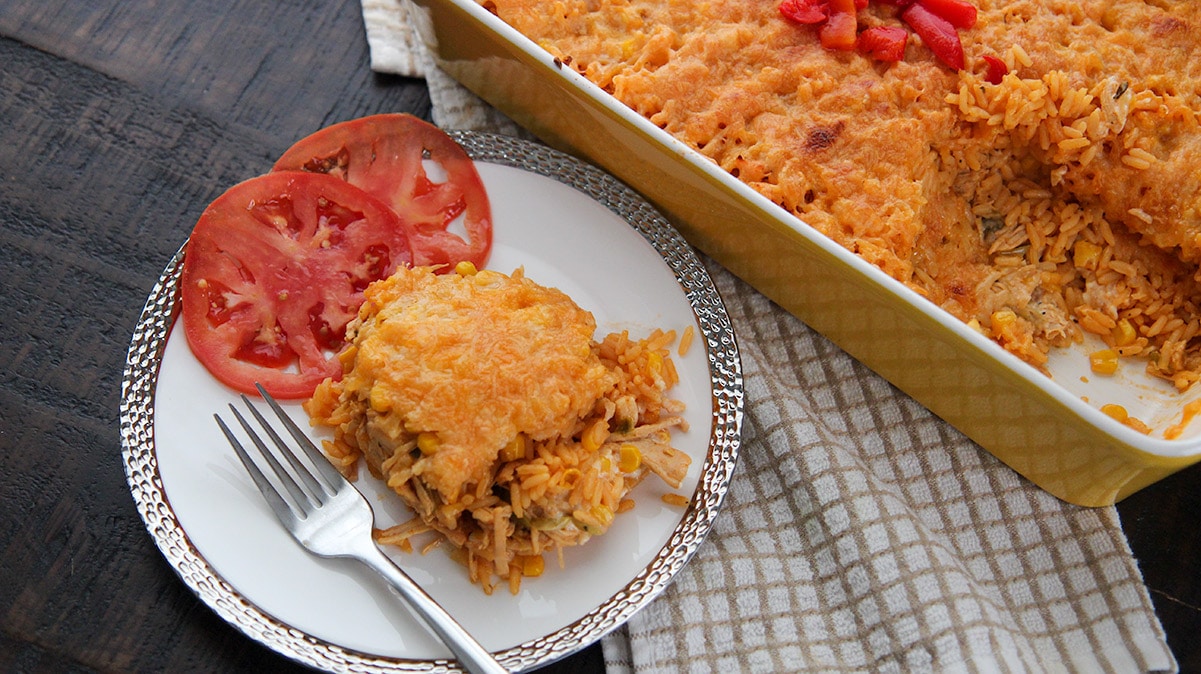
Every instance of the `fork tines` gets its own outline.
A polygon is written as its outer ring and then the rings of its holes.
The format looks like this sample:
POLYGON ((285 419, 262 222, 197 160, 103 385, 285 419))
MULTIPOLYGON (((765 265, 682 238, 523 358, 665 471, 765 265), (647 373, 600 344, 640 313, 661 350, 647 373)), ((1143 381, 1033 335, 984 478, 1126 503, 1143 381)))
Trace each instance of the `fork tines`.
POLYGON ((368 502, 326 459, 322 453, 270 395, 259 385, 260 393, 305 456, 303 461, 245 395, 242 399, 257 423, 276 447, 274 452, 242 413, 231 403, 230 409, 287 494, 288 500, 272 483, 219 415, 213 415, 233 449, 274 512, 292 536, 313 554, 326 557, 352 557, 366 564, 382 576, 427 626, 450 647, 455 656, 469 671, 499 673, 505 671, 494 657, 400 568, 377 548, 371 537, 373 514, 368 502))
POLYGON ((298 425, 291 419, 274 398, 263 389, 261 385, 256 384, 260 393, 312 465, 307 467, 246 395, 241 396, 244 404, 291 468, 287 469, 243 415, 233 404, 229 405, 231 411, 297 508, 291 508, 277 489, 261 470, 235 435, 218 414, 214 414, 215 419, 244 466, 277 515, 283 518, 301 515, 324 504, 337 492, 344 479, 328 461, 298 425))

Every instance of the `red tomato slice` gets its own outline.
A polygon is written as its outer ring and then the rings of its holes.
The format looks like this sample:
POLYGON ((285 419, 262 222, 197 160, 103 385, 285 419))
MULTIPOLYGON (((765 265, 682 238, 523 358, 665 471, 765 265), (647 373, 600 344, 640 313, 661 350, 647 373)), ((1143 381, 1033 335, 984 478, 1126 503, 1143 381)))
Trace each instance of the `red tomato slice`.
POLYGON ((368 192, 390 205, 409 229, 415 266, 448 264, 447 270, 464 259, 483 269, 492 246, 492 224, 490 206, 484 187, 472 161, 457 143, 436 127, 408 114, 382 114, 339 123, 316 132, 294 144, 275 164, 274 170, 300 170, 335 175, 368 192), (427 175, 422 159, 430 159, 440 167, 446 177, 440 181, 427 175), (448 230, 461 216, 466 238, 448 230))
POLYGON ((327 175, 280 171, 255 178, 231 187, 202 213, 187 244, 181 281, 182 318, 188 343, 195 356, 217 379, 240 391, 254 393, 256 380, 276 398, 307 398, 324 377, 340 377, 343 368, 331 352, 342 346, 347 322, 356 315, 363 298, 362 291, 371 282, 388 276, 412 259, 407 233, 394 212, 383 202, 344 181, 327 175))

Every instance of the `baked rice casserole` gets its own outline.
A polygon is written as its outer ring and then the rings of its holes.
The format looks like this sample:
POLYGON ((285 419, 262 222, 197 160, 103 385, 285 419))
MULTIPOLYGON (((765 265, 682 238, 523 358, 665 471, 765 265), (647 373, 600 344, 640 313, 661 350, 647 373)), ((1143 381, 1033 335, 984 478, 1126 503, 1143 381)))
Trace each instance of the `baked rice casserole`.
MULTIPOLYGON (((916 34, 909 34, 903 60, 883 63, 859 51, 824 48, 817 30, 783 17, 778 0, 723 2, 664 0, 480 0, 480 4, 628 106, 811 226, 1040 369, 1053 349, 1097 337, 1102 343, 1091 354, 1093 372, 1103 376, 1140 361, 1148 373, 1186 391, 1201 375, 1198 265, 1201 261, 1201 64, 1192 56, 1201 40, 1201 4, 1187 0, 977 1, 974 25, 961 31, 964 68, 950 69, 916 34)), ((901 25, 896 1, 859 3, 857 30, 901 25)), ((1147 432, 1136 418, 1125 422, 1147 432)))
MULTIPOLYGON (((392 277, 369 285, 357 318, 348 325, 347 346, 339 355, 345 371, 340 380, 326 379, 304 406, 314 424, 333 428, 334 438, 325 442, 326 453, 345 474, 354 478, 359 459, 417 514, 413 519, 377 533, 377 542, 412 550, 411 538, 432 531, 431 546, 449 542, 451 555, 467 567, 470 578, 490 594, 499 580, 516 593, 523 577, 541 575, 546 553, 563 563, 562 550, 608 531, 616 516, 634 506, 628 492, 650 473, 679 488, 692 460, 671 445, 671 431, 686 430, 682 404, 666 395, 678 379, 669 350, 676 333, 656 330, 644 339, 633 339, 624 330, 594 342, 595 318, 559 290, 534 284, 520 269, 509 275, 461 264, 454 273, 436 274, 429 268, 401 268, 392 277)), ((663 497, 676 506, 688 503, 680 494, 663 497)))

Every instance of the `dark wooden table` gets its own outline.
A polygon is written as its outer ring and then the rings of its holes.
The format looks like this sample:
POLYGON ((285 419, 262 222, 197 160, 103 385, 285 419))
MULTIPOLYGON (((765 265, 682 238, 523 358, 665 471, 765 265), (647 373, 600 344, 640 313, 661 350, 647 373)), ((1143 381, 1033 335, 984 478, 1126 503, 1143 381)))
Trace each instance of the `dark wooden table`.
MULTIPOLYGON (((130 334, 152 285, 207 203, 233 183, 263 172, 290 142, 326 124, 377 112, 406 111, 428 118, 430 100, 423 82, 371 74, 358 3, 242 0, 0 0, 0 460, 0 670, 17 672, 286 671, 303 668, 241 635, 195 598, 158 553, 135 508, 123 474, 118 422, 121 377, 130 334)), ((1122 502, 1119 512, 1182 670, 1201 671, 1201 468, 1194 467, 1122 502)), ((546 671, 602 671, 599 648, 594 646, 546 671)))

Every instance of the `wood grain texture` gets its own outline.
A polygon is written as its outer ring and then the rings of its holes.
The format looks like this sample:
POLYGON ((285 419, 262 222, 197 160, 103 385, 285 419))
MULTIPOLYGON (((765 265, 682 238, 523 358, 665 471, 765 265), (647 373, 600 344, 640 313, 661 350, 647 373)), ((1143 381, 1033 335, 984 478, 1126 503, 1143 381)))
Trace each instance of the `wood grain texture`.
MULTIPOLYGON (((429 96, 422 82, 370 74, 358 2, 159 1, 0 0, 0 387, 0 672, 142 672, 306 671, 230 628, 192 595, 159 554, 134 507, 123 474, 118 424, 120 382, 128 341, 149 290, 207 203, 231 185, 264 171, 291 142, 324 125, 376 112, 405 111, 429 118, 429 96)), ((1122 521, 1183 672, 1201 670, 1201 597, 1200 466, 1153 485, 1119 505, 1122 521)), ((547 672, 602 671, 598 646, 547 668, 547 672)))
POLYGON ((1134 494, 1118 504, 1117 508, 1130 546, 1138 563, 1157 613, 1165 629, 1170 647, 1177 658, 1181 673, 1201 672, 1201 593, 1201 529, 1198 519, 1201 508, 1201 466, 1194 466, 1134 494))

